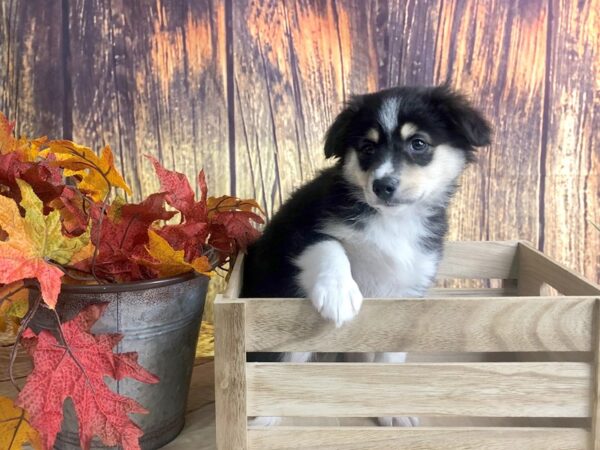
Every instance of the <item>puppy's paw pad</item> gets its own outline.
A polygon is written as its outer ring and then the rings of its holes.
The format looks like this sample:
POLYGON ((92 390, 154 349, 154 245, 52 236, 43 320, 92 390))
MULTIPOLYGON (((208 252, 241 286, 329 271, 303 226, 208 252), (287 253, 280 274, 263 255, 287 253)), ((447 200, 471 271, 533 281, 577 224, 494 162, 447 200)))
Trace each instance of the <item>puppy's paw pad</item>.
POLYGON ((389 416, 385 417, 379 417, 378 422, 380 426, 397 427, 414 427, 419 426, 419 421, 418 417, 400 416, 389 416))
POLYGON ((355 317, 358 313, 362 305, 363 297, 356 283, 350 275, 328 274, 319 277, 312 290, 311 297, 314 306, 324 318, 335 321, 338 327, 355 317))

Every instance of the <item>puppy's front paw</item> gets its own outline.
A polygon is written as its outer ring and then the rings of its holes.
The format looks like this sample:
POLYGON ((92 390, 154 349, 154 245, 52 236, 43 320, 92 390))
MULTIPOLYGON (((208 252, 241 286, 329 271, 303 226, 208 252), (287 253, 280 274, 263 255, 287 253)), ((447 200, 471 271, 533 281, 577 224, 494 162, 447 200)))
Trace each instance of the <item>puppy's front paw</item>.
POLYGON ((380 426, 399 427, 414 427, 419 426, 419 420, 417 417, 401 416, 396 416, 394 417, 390 416, 385 417, 379 417, 378 422, 380 426))
POLYGON ((357 315, 362 305, 363 297, 358 286, 350 274, 346 275, 337 273, 321 274, 317 279, 311 291, 311 299, 314 306, 317 310, 324 318, 335 321, 337 327, 341 326, 345 322, 350 320, 357 315))

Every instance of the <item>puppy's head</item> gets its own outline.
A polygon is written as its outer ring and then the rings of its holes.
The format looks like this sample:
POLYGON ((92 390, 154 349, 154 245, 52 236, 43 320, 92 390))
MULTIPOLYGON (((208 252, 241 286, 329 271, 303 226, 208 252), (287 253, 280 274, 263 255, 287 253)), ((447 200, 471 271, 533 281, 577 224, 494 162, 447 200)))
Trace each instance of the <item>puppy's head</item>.
POLYGON ((446 201, 466 163, 473 160, 475 147, 489 145, 491 131, 487 122, 463 97, 444 86, 429 88, 398 87, 372 94, 353 97, 328 130, 325 142, 325 156, 341 158, 345 179, 354 185, 369 205, 383 212, 393 213, 410 204, 434 204, 446 201))

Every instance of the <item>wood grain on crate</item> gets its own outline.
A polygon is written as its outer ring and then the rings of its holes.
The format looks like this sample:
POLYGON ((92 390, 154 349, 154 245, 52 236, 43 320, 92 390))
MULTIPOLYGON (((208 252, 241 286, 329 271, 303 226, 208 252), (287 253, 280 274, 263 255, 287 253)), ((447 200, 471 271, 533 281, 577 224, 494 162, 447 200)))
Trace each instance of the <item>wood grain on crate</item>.
POLYGON ((589 396, 592 377, 591 366, 585 363, 539 362, 535 363, 417 363, 396 364, 362 363, 347 364, 331 363, 300 364, 284 363, 251 363, 246 366, 248 416, 332 417, 415 416, 443 416, 447 415, 493 417, 588 417, 590 410, 589 396))
POLYGON ((593 325, 594 329, 593 338, 593 346, 594 348, 592 366, 594 377, 593 379, 591 400, 592 404, 591 413, 591 444, 594 450, 600 449, 600 300, 597 300, 594 306, 593 313, 593 325))
POLYGON ((247 439, 246 386, 245 359, 245 314, 244 305, 240 303, 231 303, 222 305, 215 309, 215 325, 220 331, 215 340, 215 352, 218 356, 215 361, 215 384, 217 436, 218 442, 228 442, 233 449, 241 449, 245 447, 247 439))
MULTIPOLYGON (((555 288, 562 294, 571 296, 580 295, 600 295, 600 287, 589 282, 573 271, 562 266, 549 258, 528 244, 520 243, 518 247, 518 264, 519 280, 523 280, 530 288, 536 285, 546 283, 555 288)), ((526 294, 521 288, 520 295, 539 295, 539 290, 530 294, 526 294)))
POLYGON ((330 450, 388 450, 392 448, 404 448, 412 450, 430 450, 434 449, 455 450, 541 450, 587 450, 585 443, 587 433, 585 429, 569 428, 486 428, 482 427, 430 428, 388 428, 364 427, 314 427, 294 427, 260 428, 251 428, 248 433, 250 449, 271 450, 307 450, 311 449, 330 450))
POLYGON ((386 300, 365 300, 360 313, 352 322, 340 328, 321 320, 309 301, 301 299, 251 299, 246 301, 246 347, 247 351, 417 351, 453 352, 505 351, 591 351, 591 314, 594 300, 590 297, 572 297, 554 301, 557 297, 523 299, 518 297, 482 298, 406 299, 396 302, 386 300), (373 329, 372 323, 377 323, 377 328, 373 329))

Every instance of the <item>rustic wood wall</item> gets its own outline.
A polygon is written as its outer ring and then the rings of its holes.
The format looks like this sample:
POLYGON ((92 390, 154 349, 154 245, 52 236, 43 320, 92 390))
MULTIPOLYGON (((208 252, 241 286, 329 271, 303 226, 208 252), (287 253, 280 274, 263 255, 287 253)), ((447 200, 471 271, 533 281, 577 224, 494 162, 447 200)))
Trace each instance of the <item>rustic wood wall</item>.
POLYGON ((270 215, 296 187, 325 165, 321 149, 323 133, 348 95, 400 84, 431 84, 451 79, 453 85, 467 92, 495 125, 495 143, 480 153, 479 162, 468 170, 453 208, 451 239, 525 239, 594 280, 600 280, 600 234, 588 222, 600 219, 600 0, 367 0, 196 0, 192 1, 158 0, 0 0, 0 111, 17 121, 19 133, 71 138, 96 147, 109 143, 116 151, 123 171, 136 192, 146 194, 158 187, 144 154, 155 154, 166 166, 194 176, 202 166, 208 173, 211 193, 256 197, 270 215))

